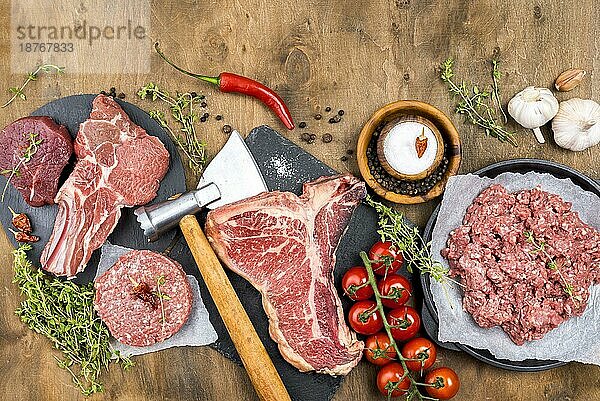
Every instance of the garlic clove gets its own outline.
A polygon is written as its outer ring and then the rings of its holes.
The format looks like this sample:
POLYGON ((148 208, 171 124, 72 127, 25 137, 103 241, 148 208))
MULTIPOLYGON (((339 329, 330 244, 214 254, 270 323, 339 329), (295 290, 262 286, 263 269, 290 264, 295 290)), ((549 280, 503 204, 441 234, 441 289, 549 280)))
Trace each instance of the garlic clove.
POLYGON ((508 110, 510 115, 521 125, 525 128, 533 129, 537 140, 541 143, 546 143, 539 128, 552 119, 558 111, 559 107, 558 101, 549 89, 545 88, 538 88, 533 86, 529 86, 514 96, 508 103, 508 110))
POLYGON ((600 143, 600 105, 592 100, 587 100, 574 98, 560 103, 559 111, 552 123, 552 127, 554 134, 554 139, 559 146, 572 151, 581 151, 600 143))

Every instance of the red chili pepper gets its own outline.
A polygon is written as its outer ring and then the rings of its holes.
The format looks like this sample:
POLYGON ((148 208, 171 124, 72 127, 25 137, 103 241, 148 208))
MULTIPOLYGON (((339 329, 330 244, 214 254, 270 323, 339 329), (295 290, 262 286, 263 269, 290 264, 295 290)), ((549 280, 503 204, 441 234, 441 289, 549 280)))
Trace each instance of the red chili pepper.
POLYGON ((217 85, 222 92, 233 92, 248 95, 256 98, 261 101, 271 109, 279 118, 289 130, 294 129, 294 123, 287 107, 279 95, 271 89, 267 87, 259 82, 246 77, 231 73, 225 72, 221 73, 218 77, 213 77, 196 74, 185 70, 172 63, 162 52, 159 47, 158 43, 155 43, 155 49, 160 56, 169 64, 179 71, 185 74, 212 84, 217 85))
POLYGON ((39 241, 40 239, 39 237, 34 235, 19 231, 18 232, 13 230, 9 228, 9 231, 11 231, 15 237, 16 241, 22 243, 33 243, 39 241))

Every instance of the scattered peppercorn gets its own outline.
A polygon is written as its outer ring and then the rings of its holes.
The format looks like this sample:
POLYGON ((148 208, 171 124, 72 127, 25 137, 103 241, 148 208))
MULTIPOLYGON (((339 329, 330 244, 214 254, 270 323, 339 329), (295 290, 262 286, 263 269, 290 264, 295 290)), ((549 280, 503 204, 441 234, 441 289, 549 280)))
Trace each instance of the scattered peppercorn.
POLYGON ((222 115, 217 115, 216 114, 215 119, 218 121, 222 120, 223 116, 222 118, 222 115))
POLYGON ((316 136, 317 138, 316 134, 312 133, 314 134, 310 134, 310 138, 312 141, 316 140, 316 136))
POLYGON ((324 143, 328 143, 332 142, 333 138, 333 136, 329 133, 327 133, 322 136, 322 140, 324 143))
POLYGON ((322 116, 321 114, 317 114, 314 116, 315 120, 321 120, 322 116))
POLYGON ((345 152, 349 155, 351 155, 355 152, 354 151, 353 149, 349 149, 345 152))
POLYGON ((226 124, 227 125, 224 125, 222 129, 223 133, 228 134, 232 132, 232 127, 230 125, 226 124))
POLYGON ((339 159, 343 162, 347 161, 348 159, 348 157, 344 155, 345 156, 343 156, 339 159))
POLYGON ((200 95, 199 98, 201 100, 205 99, 205 95, 200 95))
POLYGON ((99 94, 105 95, 106 97, 107 93, 107 92, 103 90, 99 92, 101 93, 99 94))
POLYGON ((196 98, 198 96, 196 92, 190 92, 190 96, 194 98, 196 98))
POLYGON ((207 121, 207 118, 205 116, 201 116, 200 119, 201 123, 202 121, 203 123, 207 121))
POLYGON ((327 121, 331 124, 335 123, 335 121, 333 117, 331 118, 327 121))
POLYGON ((205 102, 201 102, 200 106, 203 108, 206 108, 207 107, 207 103, 205 102))
POLYGON ((329 112, 333 109, 331 107, 327 106, 325 109, 326 112, 329 112))
POLYGON ((204 116, 207 120, 209 117, 209 113, 204 112, 206 113, 203 114, 203 118, 204 116))
POLYGON ((303 121, 299 123, 299 128, 306 128, 307 124, 307 123, 303 121))
POLYGON ((125 93, 121 92, 120 92, 117 97, 120 99, 124 99, 126 97, 125 93))
POLYGON ((343 116, 345 113, 343 109, 341 109, 338 111, 338 115, 340 116, 343 116))
POLYGON ((310 134, 306 132, 301 134, 301 141, 302 139, 305 143, 306 142, 310 141, 310 134))

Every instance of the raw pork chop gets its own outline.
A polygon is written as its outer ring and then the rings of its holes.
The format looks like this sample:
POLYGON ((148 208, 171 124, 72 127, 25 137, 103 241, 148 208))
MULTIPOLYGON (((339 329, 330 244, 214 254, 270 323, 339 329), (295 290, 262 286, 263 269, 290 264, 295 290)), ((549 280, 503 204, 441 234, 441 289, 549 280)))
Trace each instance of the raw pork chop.
POLYGON ((84 269, 93 251, 102 245, 115 227, 121 214, 121 208, 144 204, 152 200, 155 196, 161 180, 167 172, 169 164, 169 153, 158 138, 147 134, 145 130, 133 123, 117 103, 110 97, 100 95, 95 98, 90 118, 81 124, 74 146, 77 159, 74 170, 60 189, 55 199, 59 207, 53 232, 41 256, 41 264, 44 269, 57 275, 71 277, 84 269))
POLYGON ((5 127, 0 135, 0 170, 5 171, 7 180, 10 176, 10 182, 21 194, 26 202, 32 206, 41 206, 45 204, 53 204, 58 188, 58 182, 62 171, 66 165, 73 151, 72 138, 65 127, 54 122, 51 117, 41 116, 20 118, 5 127), (32 157, 26 162, 22 160, 27 152, 32 157), (17 172, 11 175, 13 169, 17 172))
POLYGON ((209 213, 206 225, 206 233, 218 255, 231 269, 242 276, 261 292, 264 308, 269 318, 270 335, 278 344, 281 353, 287 361, 302 371, 314 371, 336 375, 346 374, 360 361, 363 345, 347 327, 339 298, 333 282, 336 249, 354 210, 367 193, 364 183, 349 175, 322 178, 304 185, 304 191, 300 197, 288 192, 275 192, 263 193, 239 202, 221 207, 209 213))

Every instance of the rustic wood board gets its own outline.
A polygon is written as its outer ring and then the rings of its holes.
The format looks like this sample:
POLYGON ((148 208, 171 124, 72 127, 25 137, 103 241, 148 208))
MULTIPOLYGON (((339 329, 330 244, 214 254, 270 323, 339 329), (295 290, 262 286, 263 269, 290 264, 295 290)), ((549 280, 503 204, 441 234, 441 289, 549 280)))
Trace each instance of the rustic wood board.
MULTIPOLYGON (((456 125, 461 136, 463 153, 461 172, 470 172, 498 161, 522 157, 542 158, 566 164, 593 178, 600 178, 600 146, 578 153, 561 150, 551 139, 543 146, 537 144, 532 134, 510 122, 510 127, 518 130, 518 149, 484 138, 480 132, 453 114, 453 104, 443 84, 437 79, 436 67, 446 56, 455 56, 458 77, 489 83, 488 60, 496 47, 500 50, 504 75, 501 81, 504 104, 515 93, 530 84, 549 86, 560 71, 572 67, 584 68, 589 74, 575 91, 558 94, 560 100, 576 97, 600 99, 600 52, 600 10, 595 0, 535 1, 396 0, 348 1, 239 0, 234 2, 212 1, 151 2, 151 34, 176 61, 197 72, 212 73, 227 71, 246 74, 278 89, 297 122, 308 121, 308 129, 287 132, 270 111, 253 99, 218 92, 187 77, 177 74, 153 54, 150 74, 73 74, 68 71, 61 77, 44 76, 27 88, 28 102, 19 101, 0 111, 0 127, 53 100, 76 93, 96 93, 114 86, 127 94, 127 100, 147 110, 154 107, 135 98, 138 88, 151 80, 171 90, 195 90, 207 94, 210 113, 224 115, 222 123, 212 119, 200 126, 201 137, 208 142, 209 156, 213 156, 226 140, 220 129, 225 122, 244 133, 261 124, 269 124, 337 171, 359 172, 353 155, 342 161, 347 149, 354 149, 360 129, 375 109, 398 99, 416 99, 430 103, 444 111, 456 125), (326 118, 318 122, 311 117, 328 106, 346 111, 341 124, 329 125, 326 118), (334 142, 306 144, 298 140, 301 132, 332 133, 334 142)), ((257 399, 242 368, 208 347, 189 349, 173 349, 139 358, 137 368, 125 374, 114 368, 105 375, 106 394, 92 399, 143 400, 253 400, 257 399)), ((0 235, 0 254, 3 260, 0 278, 0 390, 6 400, 70 400, 83 399, 69 384, 69 374, 56 369, 49 342, 25 328, 13 314, 19 300, 10 269, 12 245, 0 235)), ((546 372, 526 374, 504 371, 481 363, 466 354, 444 350, 438 354, 439 363, 453 367, 461 376, 462 388, 455 400, 583 401, 600 399, 600 367, 574 363, 546 372)), ((333 400, 383 400, 375 388, 375 368, 362 362, 345 380, 333 400)), ((10 2, 0 2, 0 89, 8 98, 7 88, 21 83, 24 76, 10 72, 10 2)), ((412 221, 423 226, 437 202, 401 207, 412 221)), ((99 54, 93 69, 120 61, 99 54)), ((548 127, 543 132, 550 139, 548 127)))

